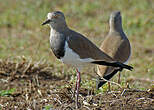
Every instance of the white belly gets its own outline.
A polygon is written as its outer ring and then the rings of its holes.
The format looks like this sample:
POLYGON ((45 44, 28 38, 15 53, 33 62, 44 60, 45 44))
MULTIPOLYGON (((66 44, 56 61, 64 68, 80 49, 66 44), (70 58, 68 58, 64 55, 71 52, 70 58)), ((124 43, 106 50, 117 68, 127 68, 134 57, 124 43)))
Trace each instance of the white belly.
POLYGON ((66 42, 65 42, 65 53, 64 57, 61 58, 61 61, 66 64, 76 67, 81 69, 81 68, 87 64, 88 64, 93 61, 95 61, 93 59, 89 58, 81 59, 79 55, 74 52, 73 50, 68 47, 68 43, 66 42))

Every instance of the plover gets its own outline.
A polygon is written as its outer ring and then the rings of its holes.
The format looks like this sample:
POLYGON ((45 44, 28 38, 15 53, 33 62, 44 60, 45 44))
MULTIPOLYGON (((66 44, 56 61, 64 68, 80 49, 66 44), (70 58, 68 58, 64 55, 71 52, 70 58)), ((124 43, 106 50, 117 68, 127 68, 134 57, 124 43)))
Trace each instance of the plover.
MULTIPOLYGON (((114 60, 119 61, 125 64, 127 63, 131 55, 131 48, 130 43, 126 35, 123 31, 122 24, 122 18, 120 12, 121 11, 113 11, 110 16, 109 23, 110 29, 108 34, 105 38, 101 45, 100 49, 114 59, 114 60)), ((106 79, 107 80, 111 79, 118 71, 119 70, 112 67, 102 66, 99 65, 97 68, 97 74, 98 74, 100 78, 97 84, 97 89, 99 89, 102 85, 106 83, 106 81, 103 81, 102 77, 106 79)), ((120 83, 120 76, 119 74, 118 82, 120 83)), ((120 72, 119 73, 120 75, 120 72)))
POLYGON ((50 45, 53 52, 55 56, 59 59, 64 63, 75 67, 77 70, 77 74, 76 91, 76 107, 78 107, 78 99, 80 83, 81 79, 80 74, 80 70, 85 66, 89 64, 97 64, 102 65, 111 66, 123 69, 124 68, 130 70, 134 69, 133 68, 120 62, 118 62, 114 60, 109 56, 98 48, 98 47, 85 37, 81 34, 72 30, 68 27, 66 23, 64 14, 62 12, 58 11, 55 11, 47 14, 47 19, 42 25, 48 24, 49 25, 51 29, 50 34, 50 45))

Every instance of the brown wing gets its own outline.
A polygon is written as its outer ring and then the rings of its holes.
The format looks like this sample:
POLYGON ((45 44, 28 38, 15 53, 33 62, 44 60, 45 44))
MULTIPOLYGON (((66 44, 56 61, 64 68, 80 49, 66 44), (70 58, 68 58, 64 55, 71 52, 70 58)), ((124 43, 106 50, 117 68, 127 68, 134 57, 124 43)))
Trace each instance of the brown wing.
POLYGON ((130 44, 128 39, 126 39, 122 41, 121 44, 117 50, 117 51, 113 58, 118 61, 122 62, 123 63, 127 61, 131 53, 131 49, 130 44))
POLYGON ((89 40, 87 38, 80 34, 71 30, 70 31, 69 36, 67 36, 68 44, 69 47, 75 52, 81 56, 79 57, 83 59, 86 58, 91 58, 95 60, 109 61, 113 61, 113 59, 109 56, 103 52, 95 45, 89 40))
MULTIPOLYGON (((130 45, 129 41, 126 37, 122 37, 118 34, 120 33, 111 33, 113 34, 109 34, 105 39, 102 44, 100 48, 102 49, 100 50, 102 50, 110 56, 115 60, 119 61, 123 63, 129 58, 130 54, 130 45)), ((105 75, 107 75, 114 71, 114 68, 112 67, 102 66, 98 66, 98 73, 102 78, 105 75)))

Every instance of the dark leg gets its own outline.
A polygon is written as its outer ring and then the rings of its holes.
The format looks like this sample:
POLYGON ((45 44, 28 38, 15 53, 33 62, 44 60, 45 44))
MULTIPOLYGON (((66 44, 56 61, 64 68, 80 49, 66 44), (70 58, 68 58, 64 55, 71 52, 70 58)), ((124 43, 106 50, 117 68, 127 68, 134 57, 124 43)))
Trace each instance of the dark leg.
POLYGON ((76 69, 77 73, 77 81, 76 92, 77 90, 76 95, 76 108, 78 108, 78 101, 79 91, 81 79, 80 74, 81 73, 77 70, 79 69, 76 69))
POLYGON ((122 83, 121 82, 121 78, 120 80, 121 74, 121 72, 119 72, 118 77, 118 84, 122 83))
POLYGON ((109 81, 108 84, 108 91, 111 91, 111 85, 109 81))

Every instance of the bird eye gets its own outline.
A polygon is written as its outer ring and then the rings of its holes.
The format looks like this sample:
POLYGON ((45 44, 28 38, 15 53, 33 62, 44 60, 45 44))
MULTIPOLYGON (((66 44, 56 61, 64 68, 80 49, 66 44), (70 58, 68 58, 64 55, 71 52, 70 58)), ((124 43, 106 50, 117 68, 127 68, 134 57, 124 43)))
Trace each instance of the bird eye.
POLYGON ((58 18, 59 15, 55 15, 51 18, 58 18))

